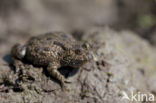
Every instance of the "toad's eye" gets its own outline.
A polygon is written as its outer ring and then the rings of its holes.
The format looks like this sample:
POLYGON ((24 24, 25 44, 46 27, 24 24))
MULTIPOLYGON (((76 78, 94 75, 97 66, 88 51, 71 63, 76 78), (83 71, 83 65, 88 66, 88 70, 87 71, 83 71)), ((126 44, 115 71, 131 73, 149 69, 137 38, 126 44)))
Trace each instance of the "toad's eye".
POLYGON ((87 42, 83 44, 82 43, 82 47, 87 50, 88 50, 90 46, 89 45, 87 42))
POLYGON ((76 49, 75 52, 76 54, 81 55, 82 54, 82 50, 78 49, 76 49))

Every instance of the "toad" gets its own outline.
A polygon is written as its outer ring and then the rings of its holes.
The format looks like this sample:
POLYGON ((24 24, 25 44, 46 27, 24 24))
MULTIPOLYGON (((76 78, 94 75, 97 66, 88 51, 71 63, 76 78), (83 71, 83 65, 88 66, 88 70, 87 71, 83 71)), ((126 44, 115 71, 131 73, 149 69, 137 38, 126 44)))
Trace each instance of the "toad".
POLYGON ((53 77, 60 81, 61 85, 64 87, 65 81, 66 83, 66 79, 58 70, 58 68, 65 66, 69 66, 73 68, 78 68, 84 64, 88 61, 92 59, 92 56, 89 49, 89 45, 87 43, 83 43, 83 44, 76 41, 71 35, 63 33, 64 32, 50 32, 52 33, 48 33, 36 36, 30 38, 25 45, 17 44, 16 44, 12 47, 11 52, 12 64, 16 67, 14 68, 18 68, 18 61, 25 60, 37 66, 46 67, 49 74, 53 77))

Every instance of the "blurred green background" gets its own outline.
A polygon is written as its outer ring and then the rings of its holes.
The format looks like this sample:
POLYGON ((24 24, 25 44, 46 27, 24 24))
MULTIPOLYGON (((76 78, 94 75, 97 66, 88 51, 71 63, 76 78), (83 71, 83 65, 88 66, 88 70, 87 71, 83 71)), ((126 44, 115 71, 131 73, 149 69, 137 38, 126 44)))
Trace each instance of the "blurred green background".
POLYGON ((71 32, 75 30, 84 30, 92 26, 108 26, 117 30, 121 30, 126 29, 134 31, 142 37, 148 40, 151 44, 156 45, 156 0, 31 0, 33 1, 25 0, 0 0, 0 41, 5 40, 10 35, 26 35, 34 33, 35 34, 47 32, 51 31, 55 31, 62 30, 71 32))

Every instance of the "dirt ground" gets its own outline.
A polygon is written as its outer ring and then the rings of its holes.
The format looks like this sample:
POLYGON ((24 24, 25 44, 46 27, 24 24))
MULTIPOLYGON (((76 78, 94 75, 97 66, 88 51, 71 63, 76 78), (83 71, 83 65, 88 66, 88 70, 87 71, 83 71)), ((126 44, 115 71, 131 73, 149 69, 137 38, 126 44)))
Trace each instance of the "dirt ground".
MULTIPOLYGON (((155 49, 156 41, 156 4, 155 0, 97 0, 65 0, 67 1, 59 0, 35 0, 31 1, 25 0, 0 0, 0 59, 0 103, 131 103, 131 101, 121 100, 124 91, 130 95, 131 91, 135 93, 141 92, 144 93, 151 93, 155 95, 155 101, 156 99, 156 76, 156 47, 155 49), (46 71, 41 66, 40 68, 30 65, 22 63, 19 73, 15 73, 13 67, 10 63, 10 48, 16 43, 24 44, 30 37, 52 31, 62 31, 67 32, 74 36, 74 38, 82 42, 87 41, 92 44, 95 57, 93 61, 89 62, 77 71, 71 71, 70 69, 66 71, 61 72, 76 75, 70 76, 67 78, 73 81, 67 86, 71 89, 66 92, 62 92, 59 83, 55 79, 50 77, 46 71)), ((141 101, 138 103, 143 103, 148 101, 141 101)))

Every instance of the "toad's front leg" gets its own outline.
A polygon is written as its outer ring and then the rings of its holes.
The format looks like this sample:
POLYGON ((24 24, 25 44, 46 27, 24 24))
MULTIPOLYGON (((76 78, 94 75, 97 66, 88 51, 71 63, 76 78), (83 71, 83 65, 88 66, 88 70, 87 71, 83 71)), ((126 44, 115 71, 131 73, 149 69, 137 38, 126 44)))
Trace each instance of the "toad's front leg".
POLYGON ((58 69, 60 66, 60 64, 56 62, 52 62, 54 63, 51 63, 48 65, 47 70, 51 76, 55 77, 56 79, 60 81, 63 91, 65 88, 65 79, 63 75, 58 71, 58 69))

